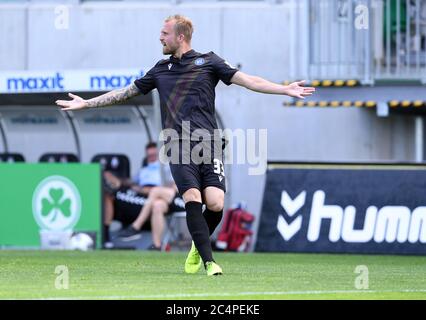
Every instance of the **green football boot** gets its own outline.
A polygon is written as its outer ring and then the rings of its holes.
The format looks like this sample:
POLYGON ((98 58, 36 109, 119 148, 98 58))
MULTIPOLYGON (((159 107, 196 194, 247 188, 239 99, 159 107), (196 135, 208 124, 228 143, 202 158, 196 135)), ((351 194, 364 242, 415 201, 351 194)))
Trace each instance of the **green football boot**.
POLYGON ((209 276, 218 275, 222 275, 223 273, 222 268, 217 264, 214 262, 210 261, 206 263, 206 267, 207 275, 209 276))
POLYGON ((189 252, 185 262, 185 272, 191 274, 197 273, 200 269, 202 264, 202 261, 198 251, 195 246, 194 242, 192 240, 192 246, 190 251, 189 252))

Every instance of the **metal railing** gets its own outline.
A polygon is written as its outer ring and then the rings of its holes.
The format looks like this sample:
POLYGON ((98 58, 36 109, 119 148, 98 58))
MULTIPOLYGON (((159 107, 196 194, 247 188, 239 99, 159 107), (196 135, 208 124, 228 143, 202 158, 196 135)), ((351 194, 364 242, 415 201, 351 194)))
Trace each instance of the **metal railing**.
POLYGON ((309 20, 309 79, 358 79, 365 83, 371 83, 377 80, 390 79, 399 79, 420 80, 426 84, 426 0, 308 0, 309 20))

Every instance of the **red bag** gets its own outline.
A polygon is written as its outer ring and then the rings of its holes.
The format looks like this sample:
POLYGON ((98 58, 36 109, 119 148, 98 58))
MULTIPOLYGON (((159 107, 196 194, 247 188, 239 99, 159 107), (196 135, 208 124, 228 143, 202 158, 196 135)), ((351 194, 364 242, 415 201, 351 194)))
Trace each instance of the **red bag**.
POLYGON ((232 209, 228 209, 225 215, 225 219, 217 238, 216 245, 217 248, 226 251, 235 251, 240 252, 248 250, 250 246, 252 234, 251 225, 254 220, 254 216, 240 206, 232 209))

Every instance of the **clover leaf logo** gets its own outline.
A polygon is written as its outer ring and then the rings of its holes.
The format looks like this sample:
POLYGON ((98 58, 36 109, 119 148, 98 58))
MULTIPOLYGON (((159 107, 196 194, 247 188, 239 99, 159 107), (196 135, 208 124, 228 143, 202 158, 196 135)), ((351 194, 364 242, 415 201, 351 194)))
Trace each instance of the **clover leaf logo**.
POLYGON ((69 217, 71 214, 70 207, 71 203, 71 199, 69 198, 62 200, 64 192, 63 188, 51 188, 49 191, 50 198, 42 198, 42 209, 41 214, 44 216, 48 216, 54 209, 54 213, 51 218, 51 222, 54 222, 57 218, 58 214, 62 213, 64 216, 69 217))
POLYGON ((62 176, 51 176, 40 182, 33 195, 33 214, 36 221, 41 228, 46 230, 71 230, 79 220, 81 207, 81 200, 78 190, 72 181, 62 176))

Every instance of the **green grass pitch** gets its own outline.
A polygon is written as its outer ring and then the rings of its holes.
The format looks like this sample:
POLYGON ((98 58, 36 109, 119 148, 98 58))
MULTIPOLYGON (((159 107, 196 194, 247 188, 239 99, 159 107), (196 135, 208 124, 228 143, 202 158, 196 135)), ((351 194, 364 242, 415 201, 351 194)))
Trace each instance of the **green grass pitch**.
POLYGON ((186 254, 182 252, 107 251, 80 252, 68 251, 0 251, 0 299, 179 299, 306 299, 426 299, 426 256, 399 256, 311 254, 215 253, 215 259, 223 268, 225 275, 207 278, 203 268, 198 274, 188 275, 183 272, 183 266, 186 254), (359 283, 361 274, 355 272, 358 265, 365 265, 368 269, 368 274, 362 272, 364 286, 368 275, 368 289, 357 289, 356 283, 359 283), (68 270, 68 289, 56 289, 55 284, 64 284, 64 273, 55 274, 56 266, 65 266, 68 270))

